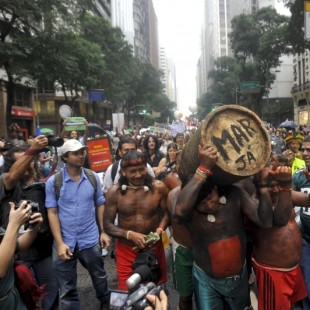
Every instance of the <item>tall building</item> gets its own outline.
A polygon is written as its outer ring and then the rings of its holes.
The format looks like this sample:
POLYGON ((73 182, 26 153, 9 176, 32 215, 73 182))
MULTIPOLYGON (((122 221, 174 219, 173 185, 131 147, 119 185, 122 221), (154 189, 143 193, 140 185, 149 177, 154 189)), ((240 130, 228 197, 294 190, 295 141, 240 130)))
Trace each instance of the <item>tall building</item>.
POLYGON ((174 102, 177 102, 177 97, 176 78, 176 73, 175 64, 172 58, 167 58, 167 95, 170 100, 174 102))
MULTIPOLYGON (((293 55, 284 55, 280 57, 280 66, 271 71, 275 74, 275 79, 273 83, 270 88, 268 95, 264 98, 266 103, 270 105, 274 106, 274 108, 280 111, 284 104, 293 106, 293 100, 291 92, 293 84, 293 55)), ((276 9, 277 13, 280 14, 287 15, 291 13, 288 10, 284 8, 284 4, 276 0, 257 0, 257 5, 259 9, 270 6, 276 9)), ((276 126, 280 123, 286 119, 270 119, 266 121, 268 121, 276 126)))
POLYGON ((167 93, 167 59, 166 52, 164 47, 160 47, 159 57, 160 65, 160 69, 163 73, 161 80, 164 86, 164 88, 163 90, 166 95, 167 93))
POLYGON ((126 39, 133 47, 134 56, 146 62, 150 62, 156 69, 159 69, 159 56, 158 31, 157 18, 154 9, 152 0, 112 0, 112 26, 121 28, 121 29, 124 34, 126 39))
POLYGON ((134 46, 134 32, 133 9, 133 0, 112 0, 111 6, 112 8, 111 13, 112 11, 112 26, 115 27, 119 27, 122 31, 128 43, 134 46))
POLYGON ((160 47, 160 68, 163 73, 162 78, 162 82, 164 86, 164 87, 163 91, 171 101, 176 102, 177 102, 177 98, 176 77, 176 73, 175 64, 173 60, 173 59, 167 57, 164 47, 160 47))
POLYGON ((294 104, 294 121, 301 125, 310 126, 310 69, 310 50, 307 50, 303 53, 295 54, 293 58, 293 82, 292 93, 294 104))
POLYGON ((202 54, 198 64, 197 73, 200 75, 197 77, 198 85, 197 89, 199 97, 211 87, 212 81, 207 78, 208 72, 214 69, 215 67, 214 61, 218 58, 224 56, 232 56, 232 51, 230 47, 229 34, 231 31, 231 20, 236 16, 242 13, 248 12, 251 7, 252 0, 210 0, 205 1, 204 18, 203 20, 204 24, 202 32, 202 41, 201 45, 202 49, 202 54))
POLYGON ((111 0, 96 0, 94 1, 96 5, 96 10, 95 14, 96 14, 99 16, 101 16, 110 21, 111 21, 111 0))

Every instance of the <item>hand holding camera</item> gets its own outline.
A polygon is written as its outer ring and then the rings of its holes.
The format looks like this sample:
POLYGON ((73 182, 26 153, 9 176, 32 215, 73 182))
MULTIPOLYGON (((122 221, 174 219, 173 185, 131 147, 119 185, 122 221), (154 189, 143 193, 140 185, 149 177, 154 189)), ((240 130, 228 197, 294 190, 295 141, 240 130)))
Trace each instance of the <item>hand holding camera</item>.
POLYGON ((11 213, 13 212, 13 216, 18 214, 23 221, 19 227, 21 227, 24 223, 24 230, 30 229, 31 230, 35 230, 33 229, 39 230, 43 220, 42 214, 40 212, 39 208, 39 204, 35 202, 23 200, 22 200, 14 206, 14 204, 11 204, 11 208, 10 219, 11 221, 11 213), (12 211, 12 208, 16 210, 12 211))
POLYGON ((168 298, 164 290, 161 290, 158 297, 149 293, 148 293, 146 297, 148 301, 152 306, 152 307, 149 306, 143 310, 154 310, 152 309, 159 310, 167 310, 168 308, 168 298))

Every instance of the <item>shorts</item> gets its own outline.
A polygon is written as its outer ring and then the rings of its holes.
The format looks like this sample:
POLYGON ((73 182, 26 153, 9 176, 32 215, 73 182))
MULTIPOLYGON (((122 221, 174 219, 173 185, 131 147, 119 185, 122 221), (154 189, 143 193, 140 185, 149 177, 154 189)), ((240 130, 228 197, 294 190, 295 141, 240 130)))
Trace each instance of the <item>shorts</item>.
MULTIPOLYGON (((132 265, 134 263, 137 253, 138 252, 133 251, 131 247, 128 246, 117 240, 116 245, 116 266, 118 278, 118 289, 126 291, 128 289, 126 285, 126 280, 133 274, 132 265)), ((159 280, 156 284, 162 284, 167 282, 167 274, 166 265, 165 252, 163 247, 163 243, 160 241, 156 243, 154 250, 155 254, 160 266, 161 270, 161 276, 159 280)))
POLYGON ((187 297, 192 296, 193 292, 193 275, 192 277, 193 260, 192 251, 189 249, 181 245, 177 244, 174 261, 174 273, 176 289, 181 297, 187 297))
POLYGON ((246 265, 245 263, 240 273, 235 276, 223 278, 214 278, 210 276, 196 265, 194 263, 193 270, 194 292, 195 296, 196 306, 198 310, 219 310, 223 309, 237 310, 246 309, 250 305, 249 294, 248 278, 246 265))
POLYGON ((300 265, 288 270, 284 270, 284 268, 279 268, 259 262, 252 258, 252 264, 256 277, 258 292, 258 310, 291 309, 291 305, 296 302, 303 299, 307 296, 307 292, 301 270, 300 265))

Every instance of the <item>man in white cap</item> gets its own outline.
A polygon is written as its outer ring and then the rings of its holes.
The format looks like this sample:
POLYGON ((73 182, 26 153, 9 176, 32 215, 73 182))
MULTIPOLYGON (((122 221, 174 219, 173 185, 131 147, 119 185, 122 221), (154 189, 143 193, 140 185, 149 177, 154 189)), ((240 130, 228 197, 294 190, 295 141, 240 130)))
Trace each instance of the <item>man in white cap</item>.
POLYGON ((58 194, 55 182, 55 176, 51 177, 46 184, 46 207, 48 210, 48 216, 51 229, 54 238, 53 259, 54 267, 56 271, 60 289, 60 309, 81 309, 80 303, 76 286, 77 282, 77 272, 76 267, 78 258, 81 263, 88 271, 91 276, 97 297, 101 303, 103 309, 108 309, 109 292, 106 273, 101 255, 101 247, 107 248, 110 243, 110 239, 103 229, 104 202, 105 202, 99 178, 97 174, 83 168, 86 154, 86 148, 77 140, 72 139, 65 142, 61 148, 61 152, 62 158, 65 163, 65 167, 61 169, 62 179, 62 183, 58 194), (94 186, 89 173, 94 174, 96 181, 96 188, 94 186))

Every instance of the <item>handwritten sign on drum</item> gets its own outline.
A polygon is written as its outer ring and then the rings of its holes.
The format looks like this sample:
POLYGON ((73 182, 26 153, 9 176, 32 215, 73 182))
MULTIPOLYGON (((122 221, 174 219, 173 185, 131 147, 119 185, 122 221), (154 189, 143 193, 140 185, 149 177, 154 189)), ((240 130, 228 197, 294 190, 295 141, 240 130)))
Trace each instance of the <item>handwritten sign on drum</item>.
MULTIPOLYGON (((193 154, 193 148, 198 149, 198 143, 213 145, 217 150, 218 156, 213 178, 218 184, 228 184, 257 173, 262 169, 270 158, 271 150, 271 146, 268 133, 263 123, 255 113, 248 109, 238 105, 227 105, 218 108, 204 119, 197 133, 200 136, 193 139, 192 145, 188 145, 193 154)), ((192 158, 191 160, 195 169, 199 165, 198 158, 192 158)), ((186 159, 185 148, 181 158, 183 164, 186 159)), ((180 171, 178 172, 181 179, 180 171)))

